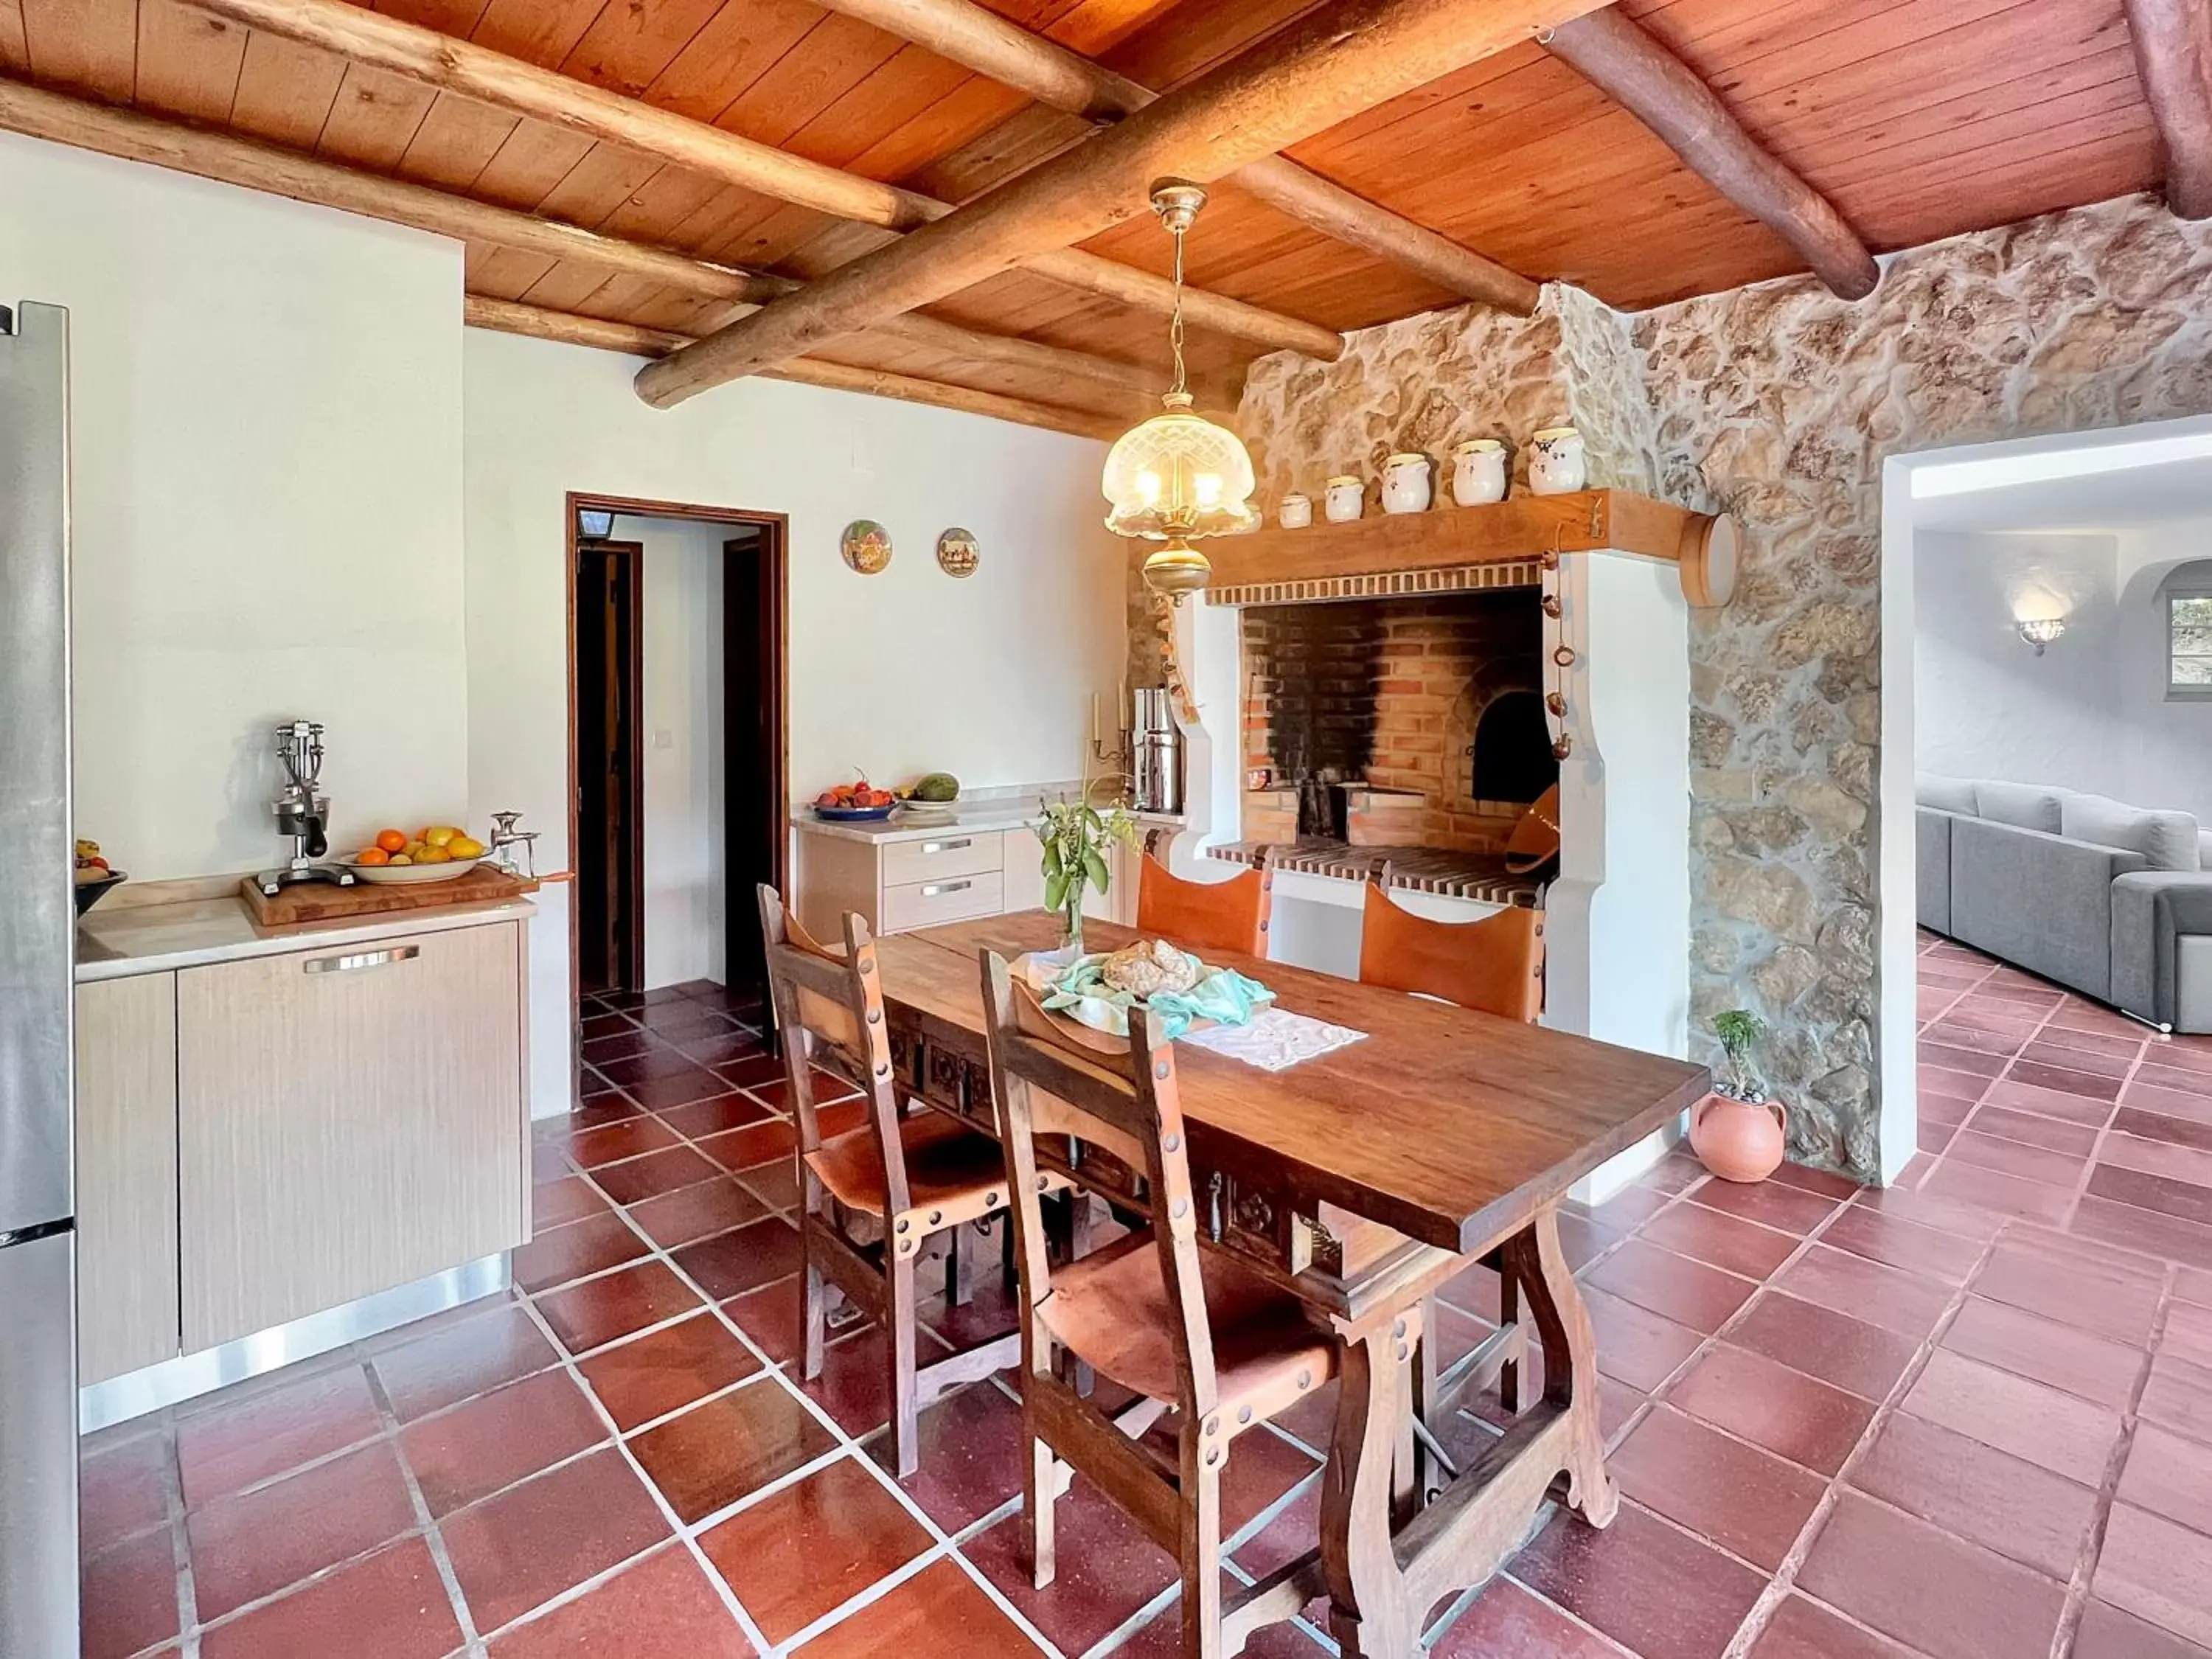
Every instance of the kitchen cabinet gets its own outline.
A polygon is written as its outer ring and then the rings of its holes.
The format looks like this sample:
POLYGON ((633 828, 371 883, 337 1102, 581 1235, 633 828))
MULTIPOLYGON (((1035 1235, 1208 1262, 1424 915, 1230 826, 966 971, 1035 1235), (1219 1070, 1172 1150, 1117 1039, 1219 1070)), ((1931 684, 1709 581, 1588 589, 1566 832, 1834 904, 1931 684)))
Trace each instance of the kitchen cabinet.
POLYGON ((526 1242, 527 1227, 522 924, 507 921, 185 968, 176 974, 177 1143, 180 1243, 178 1270, 183 1349, 194 1352, 429 1275, 526 1242))
MULTIPOLYGON (((834 834, 800 825, 797 910, 801 927, 824 943, 842 940, 844 914, 857 911, 878 936, 1042 907, 1044 901, 1040 845, 1029 827, 983 830, 955 828, 891 839, 834 834)), ((1133 921, 1138 854, 1117 847, 1109 855, 1114 878, 1108 895, 1092 890, 1086 895, 1085 915, 1116 922, 1133 921)))
POLYGON ((82 986, 76 996, 76 1166, 80 1382, 92 1384, 171 1358, 180 1352, 178 1190, 176 973, 159 972, 82 986))

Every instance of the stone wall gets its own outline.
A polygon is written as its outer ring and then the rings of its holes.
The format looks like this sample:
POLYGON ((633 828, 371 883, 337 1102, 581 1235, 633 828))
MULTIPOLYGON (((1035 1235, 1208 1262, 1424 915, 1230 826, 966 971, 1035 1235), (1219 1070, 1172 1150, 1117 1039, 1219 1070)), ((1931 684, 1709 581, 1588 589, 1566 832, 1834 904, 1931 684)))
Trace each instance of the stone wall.
POLYGON ((1367 330, 1334 366, 1277 356, 1255 365, 1240 413, 1267 499, 1341 470, 1377 476, 1382 455, 1490 432, 1516 441, 1565 416, 1585 432, 1594 479, 1740 515, 1747 535, 1742 578, 1733 605, 1692 619, 1693 1024, 1726 1006, 1752 1006, 1773 1026, 1762 1058, 1772 1086, 1796 1106, 1790 1139, 1796 1157, 1870 1177, 1875 1172, 1875 927, 1881 469, 1893 454, 2002 438, 2212 412, 2212 226, 2178 222, 2154 200, 2136 197, 1896 255, 1875 296, 1847 304, 1806 278, 1766 283, 1623 318, 1577 291, 1555 288, 1526 322, 1465 308, 1367 330))

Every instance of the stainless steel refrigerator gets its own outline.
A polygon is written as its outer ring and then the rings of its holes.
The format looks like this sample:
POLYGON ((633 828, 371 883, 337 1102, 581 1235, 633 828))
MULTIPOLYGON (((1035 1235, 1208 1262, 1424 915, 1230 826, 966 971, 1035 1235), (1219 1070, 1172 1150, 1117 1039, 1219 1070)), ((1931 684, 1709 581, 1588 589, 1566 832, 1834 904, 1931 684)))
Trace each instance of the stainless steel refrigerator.
POLYGON ((57 1659, 79 1652, 73 1115, 72 987, 75 929, 68 658, 67 311, 28 302, 0 317, 0 1659, 57 1659))

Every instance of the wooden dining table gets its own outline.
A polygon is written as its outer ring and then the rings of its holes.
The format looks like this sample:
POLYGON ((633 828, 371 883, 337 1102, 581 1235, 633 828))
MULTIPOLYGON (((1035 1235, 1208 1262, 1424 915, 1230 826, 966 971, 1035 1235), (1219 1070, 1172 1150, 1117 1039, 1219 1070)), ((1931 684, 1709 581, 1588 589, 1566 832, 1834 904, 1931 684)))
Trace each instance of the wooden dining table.
MULTIPOLYGON (((1323 1483, 1318 1549, 1231 1599, 1224 1616, 1231 1654, 1254 1628, 1295 1616, 1316 1594, 1328 1595, 1330 1630, 1347 1656, 1410 1656, 1429 1610, 1444 1597, 1486 1579, 1518 1544, 1553 1486, 1564 1476, 1565 1502, 1596 1528, 1612 1521, 1618 1497, 1604 1468, 1593 1330, 1559 1241, 1558 1208, 1574 1182, 1682 1112, 1711 1086, 1705 1067, 1276 963, 1209 949, 1205 959, 1267 984, 1280 1008, 1366 1034, 1359 1040, 1275 1072, 1185 1042, 1177 1066, 1194 1187, 1205 1200, 1201 1239, 1296 1291, 1342 1341, 1340 1386, 1323 1483), (1416 1472, 1424 1306, 1438 1287, 1494 1251, 1541 1348, 1543 1395, 1431 1498, 1416 1472)), ((895 1061, 904 1089, 930 1106, 994 1131, 979 960, 985 949, 1011 959, 1059 945, 1060 918, 1034 910, 890 936, 877 943, 895 1061)), ((1106 1159, 1071 1171, 1109 1202, 1133 1174, 1106 1159)), ((1110 950, 1135 940, 1130 929, 1089 922, 1086 944, 1110 950)))

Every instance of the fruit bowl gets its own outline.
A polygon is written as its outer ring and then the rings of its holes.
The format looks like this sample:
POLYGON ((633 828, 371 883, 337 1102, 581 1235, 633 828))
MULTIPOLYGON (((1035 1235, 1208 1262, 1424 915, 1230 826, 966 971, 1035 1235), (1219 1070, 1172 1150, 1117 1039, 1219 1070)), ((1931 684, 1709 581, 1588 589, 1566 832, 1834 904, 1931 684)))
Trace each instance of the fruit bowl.
POLYGON ((828 806, 817 804, 812 809, 817 817, 826 822, 879 822, 888 819, 897 805, 896 801, 888 805, 878 806, 828 806))
POLYGON ((111 871, 96 881, 78 882, 75 887, 75 901, 76 915, 80 918, 110 891, 127 878, 125 872, 111 871))
POLYGON ((480 859, 454 859, 443 863, 373 866, 359 864, 356 854, 349 854, 335 861, 340 866, 351 871, 357 881, 374 884, 416 884, 453 880, 477 867, 480 859))

